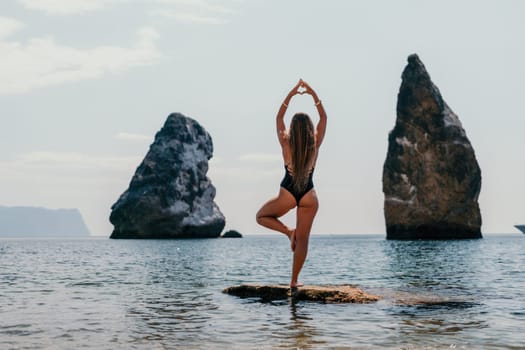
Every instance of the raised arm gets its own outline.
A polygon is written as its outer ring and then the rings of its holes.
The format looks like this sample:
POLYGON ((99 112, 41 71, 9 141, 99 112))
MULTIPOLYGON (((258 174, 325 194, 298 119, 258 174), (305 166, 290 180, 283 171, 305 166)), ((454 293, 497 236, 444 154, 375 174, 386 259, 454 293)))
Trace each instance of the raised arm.
POLYGON ((302 80, 299 80, 298 82, 292 89, 288 94, 282 103, 277 114, 276 120, 277 134, 280 143, 282 147, 286 141, 286 127, 284 121, 284 116, 290 102, 293 96, 299 93, 298 89, 302 84, 302 80))
POLYGON ((304 81, 301 81, 302 86, 306 89, 306 93, 310 94, 312 96, 315 105, 319 114, 319 121, 316 128, 316 146, 319 147, 322 143, 325 135, 327 122, 327 116, 321 100, 319 98, 316 92, 311 88, 309 84, 304 81))

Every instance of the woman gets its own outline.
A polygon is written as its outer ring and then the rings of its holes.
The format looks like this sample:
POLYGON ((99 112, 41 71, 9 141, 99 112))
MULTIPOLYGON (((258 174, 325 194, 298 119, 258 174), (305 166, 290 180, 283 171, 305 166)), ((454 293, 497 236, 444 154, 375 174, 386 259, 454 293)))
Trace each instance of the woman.
POLYGON ((320 146, 324 138, 327 121, 327 117, 321 101, 313 89, 306 82, 301 79, 287 95, 278 112, 276 120, 278 138, 282 149, 282 153, 285 166, 285 176, 282 181, 278 196, 264 204, 257 214, 257 222, 261 225, 287 235, 291 243, 291 248, 294 253, 290 287, 295 288, 303 285, 298 282, 298 277, 307 255, 309 237, 313 221, 318 208, 318 200, 313 185, 312 177, 320 146), (295 114, 290 124, 290 129, 286 130, 284 116, 291 99, 296 95, 305 93, 311 95, 320 117, 319 121, 315 130, 310 117, 304 113, 295 114), (278 219, 297 206, 296 217, 296 229, 288 227, 278 219))

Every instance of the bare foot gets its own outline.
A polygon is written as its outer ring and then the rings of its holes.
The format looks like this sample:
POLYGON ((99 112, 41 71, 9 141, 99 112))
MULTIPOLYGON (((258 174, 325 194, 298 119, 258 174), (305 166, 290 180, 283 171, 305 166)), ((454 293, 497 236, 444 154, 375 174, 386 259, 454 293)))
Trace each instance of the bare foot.
POLYGON ((291 283, 290 284, 290 288, 294 288, 303 287, 304 285, 303 283, 293 282, 291 283))

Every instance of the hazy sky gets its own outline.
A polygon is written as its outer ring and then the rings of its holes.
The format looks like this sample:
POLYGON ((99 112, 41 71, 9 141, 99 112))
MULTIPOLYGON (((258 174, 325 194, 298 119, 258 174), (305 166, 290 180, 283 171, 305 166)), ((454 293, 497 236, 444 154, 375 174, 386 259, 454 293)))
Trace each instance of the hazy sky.
MULTIPOLYGON (((475 150, 484 178, 480 198, 484 233, 516 232, 511 225, 525 222, 525 187, 524 180, 525 120, 523 104, 525 96, 525 1, 393 1, 179 0, 3 0, 0 5, 0 205, 44 206, 51 208, 79 207, 93 235, 109 235, 112 229, 108 219, 111 206, 123 191, 169 113, 179 112, 196 119, 212 134, 215 150, 208 175, 217 189, 216 201, 227 218, 226 228, 248 233, 268 232, 255 224, 254 214, 263 202, 276 194, 284 171, 274 125, 275 115, 283 97, 300 77, 310 82, 324 103, 329 118, 327 132, 313 179, 320 199, 320 208, 313 233, 384 233, 382 168, 386 155, 388 134, 395 124, 395 104, 407 55, 417 52, 450 107, 458 115, 475 150)), ((305 94, 291 103, 287 117, 304 110, 317 119, 313 103, 305 94)))

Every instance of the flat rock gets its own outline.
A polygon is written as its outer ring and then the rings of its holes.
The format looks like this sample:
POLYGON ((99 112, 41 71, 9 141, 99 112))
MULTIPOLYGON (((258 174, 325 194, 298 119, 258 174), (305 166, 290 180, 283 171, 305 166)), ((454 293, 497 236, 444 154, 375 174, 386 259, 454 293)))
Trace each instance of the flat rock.
POLYGON ((349 285, 326 285, 322 286, 310 285, 306 285, 293 290, 293 293, 288 285, 272 285, 250 284, 244 284, 230 287, 223 290, 223 293, 238 296, 244 298, 258 297, 266 301, 286 299, 293 296, 295 300, 311 301, 325 303, 370 303, 378 301, 381 297, 367 293, 355 286, 349 285))

